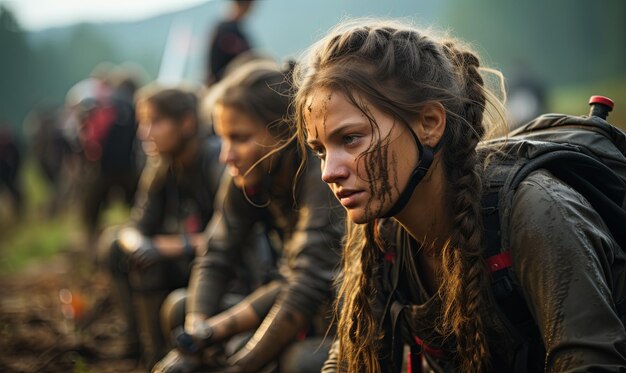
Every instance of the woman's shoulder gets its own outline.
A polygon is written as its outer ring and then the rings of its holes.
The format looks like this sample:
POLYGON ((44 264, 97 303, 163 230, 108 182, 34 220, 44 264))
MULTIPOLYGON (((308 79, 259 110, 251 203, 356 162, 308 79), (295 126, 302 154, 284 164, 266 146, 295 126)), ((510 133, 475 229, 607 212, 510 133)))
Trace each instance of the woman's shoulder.
MULTIPOLYGON (((606 225, 601 217, 584 196, 548 171, 541 169, 531 173, 525 180, 521 182, 513 198, 511 209, 508 229, 510 249, 514 257, 525 257, 529 255, 550 256, 560 254, 566 255, 565 251, 581 252, 581 247, 594 248, 592 247, 614 248, 616 245, 606 225)), ((603 250, 588 250, 597 253, 603 250)), ((604 251, 604 254, 612 254, 604 251)))
POLYGON ((554 233, 574 225, 582 224, 598 225, 606 228, 600 216, 593 208, 587 199, 570 186, 546 170, 541 169, 533 172, 521 182, 514 195, 511 207, 510 225, 509 230, 512 232, 529 229, 535 232, 540 232, 548 229, 554 233))

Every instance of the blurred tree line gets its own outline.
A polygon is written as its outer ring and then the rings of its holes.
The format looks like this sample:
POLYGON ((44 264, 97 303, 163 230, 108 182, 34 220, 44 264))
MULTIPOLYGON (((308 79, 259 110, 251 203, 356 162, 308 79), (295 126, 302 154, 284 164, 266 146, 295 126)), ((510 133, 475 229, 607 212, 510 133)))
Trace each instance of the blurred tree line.
POLYGON ((508 68, 519 62, 523 62, 529 65, 551 86, 566 84, 593 83, 599 80, 610 80, 616 77, 626 80, 626 0, 603 0, 591 2, 582 0, 533 0, 519 1, 475 0, 471 1, 453 0, 447 6, 446 22, 456 35, 475 44, 483 56, 492 61, 506 73, 508 68))
POLYGON ((26 35, 17 22, 13 15, 4 5, 0 4, 0 125, 9 124, 15 126, 22 121, 25 114, 32 107, 35 91, 43 78, 39 67, 42 62, 38 60, 38 55, 30 47, 27 42, 26 35))
MULTIPOLYGON (((36 105, 58 105, 62 104, 66 94, 73 84, 89 76, 96 65, 104 61, 120 63, 126 60, 120 56, 117 48, 104 38, 94 25, 84 23, 71 27, 69 37, 40 43, 32 43, 28 38, 28 33, 21 28, 12 12, 4 5, 0 4, 0 51, 2 51, 0 59, 0 122, 8 123, 16 129, 18 137, 22 136, 21 125, 28 112, 36 105)), ((158 54, 147 56, 147 58, 158 61, 158 54)), ((154 72, 156 66, 148 64, 154 72)))

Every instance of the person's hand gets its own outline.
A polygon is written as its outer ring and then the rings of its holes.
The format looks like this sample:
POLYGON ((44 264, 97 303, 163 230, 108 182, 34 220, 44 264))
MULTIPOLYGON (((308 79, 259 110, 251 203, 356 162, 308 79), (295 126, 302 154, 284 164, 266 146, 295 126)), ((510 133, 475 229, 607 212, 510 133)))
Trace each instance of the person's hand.
POLYGON ((130 261, 138 268, 145 268, 151 266, 160 261, 163 257, 156 248, 152 245, 152 241, 148 239, 145 239, 142 245, 137 248, 129 257, 130 261))
POLYGON ((205 321, 202 325, 198 325, 194 331, 193 335, 181 327, 177 328, 173 333, 176 346, 183 352, 192 354, 201 353, 204 349, 212 344, 213 330, 205 321))
POLYGON ((188 313, 185 317, 184 326, 184 330, 192 336, 196 336, 196 334, 201 334, 197 336, 201 339, 205 331, 205 326, 207 318, 204 314, 196 313, 188 313))
POLYGON ((152 243, 152 240, 144 236, 136 229, 131 227, 126 227, 120 233, 120 245, 125 252, 129 255, 129 261, 135 266, 139 268, 145 268, 154 264, 162 259, 162 256, 152 243))
POLYGON ((184 373, 195 372, 201 365, 201 355, 195 355, 185 354, 176 349, 172 350, 152 368, 152 373, 184 373))

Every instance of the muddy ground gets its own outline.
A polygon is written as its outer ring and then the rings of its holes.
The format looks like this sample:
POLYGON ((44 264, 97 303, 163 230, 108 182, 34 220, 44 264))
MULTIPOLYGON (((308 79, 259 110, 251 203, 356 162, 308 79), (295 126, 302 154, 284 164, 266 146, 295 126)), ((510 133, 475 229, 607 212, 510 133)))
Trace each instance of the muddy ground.
POLYGON ((123 334, 125 326, 117 306, 110 293, 108 277, 95 271, 93 265, 79 253, 66 252, 44 262, 35 264, 21 272, 0 278, 0 372, 145 372, 135 361, 116 358, 123 351, 123 334))

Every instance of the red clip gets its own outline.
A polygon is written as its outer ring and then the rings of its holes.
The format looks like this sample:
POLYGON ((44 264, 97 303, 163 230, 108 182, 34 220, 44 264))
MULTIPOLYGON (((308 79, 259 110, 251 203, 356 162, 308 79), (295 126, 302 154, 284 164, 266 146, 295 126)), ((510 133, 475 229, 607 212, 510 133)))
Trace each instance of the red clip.
POLYGON ((442 350, 431 347, 424 342, 424 341, 417 336, 413 336, 416 343, 420 346, 425 353, 439 359, 442 359, 445 355, 444 351, 442 350))
POLYGON ((390 251, 386 251, 388 252, 385 252, 384 260, 388 262, 393 263, 395 262, 395 252, 390 251))
POLYGON ((508 268, 512 266, 512 261, 510 253, 507 251, 490 257, 485 260, 487 264, 490 272, 494 272, 508 268))

